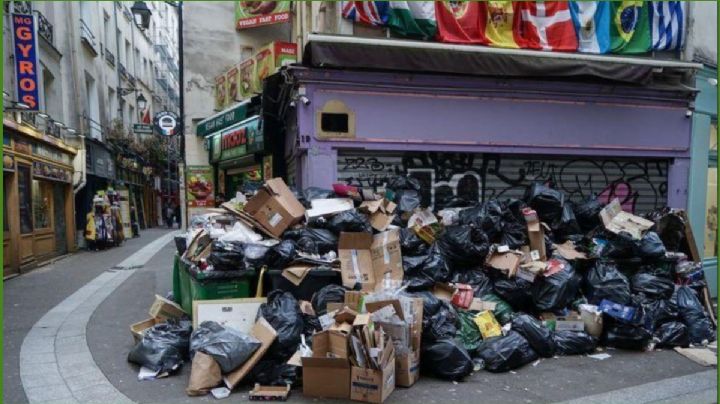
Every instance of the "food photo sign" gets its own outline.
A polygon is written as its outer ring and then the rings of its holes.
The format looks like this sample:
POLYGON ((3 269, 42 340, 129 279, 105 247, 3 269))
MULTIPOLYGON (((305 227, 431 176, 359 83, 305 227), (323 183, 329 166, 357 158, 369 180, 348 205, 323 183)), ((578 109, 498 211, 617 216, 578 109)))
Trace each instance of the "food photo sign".
POLYGON ((188 207, 214 207, 214 197, 213 170, 211 166, 187 166, 187 193, 188 207))
POLYGON ((236 1, 235 13, 236 27, 237 31, 249 28, 265 25, 288 22, 290 21, 290 1, 236 1))

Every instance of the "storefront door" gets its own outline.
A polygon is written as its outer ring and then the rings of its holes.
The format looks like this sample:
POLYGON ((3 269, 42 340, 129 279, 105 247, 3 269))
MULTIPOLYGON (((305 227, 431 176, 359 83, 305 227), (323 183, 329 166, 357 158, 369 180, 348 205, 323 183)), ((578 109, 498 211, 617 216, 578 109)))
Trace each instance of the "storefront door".
POLYGON ((62 184, 56 183, 53 190, 54 208, 55 239, 56 253, 60 255, 67 253, 67 239, 65 213, 65 190, 66 186, 62 184))
POLYGON ((13 178, 13 174, 5 172, 3 176, 3 197, 4 201, 3 210, 4 221, 3 236, 3 276, 5 277, 19 273, 15 263, 14 250, 11 239, 12 238, 10 228, 10 214, 8 213, 9 207, 8 202, 10 193, 14 191, 13 178))

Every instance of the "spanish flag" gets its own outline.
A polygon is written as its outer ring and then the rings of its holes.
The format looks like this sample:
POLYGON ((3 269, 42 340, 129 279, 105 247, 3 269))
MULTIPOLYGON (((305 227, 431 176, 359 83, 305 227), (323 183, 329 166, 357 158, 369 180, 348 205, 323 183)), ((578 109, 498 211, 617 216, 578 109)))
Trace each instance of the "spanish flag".
POLYGON ((436 15, 438 32, 437 39, 441 42, 468 44, 476 44, 507 48, 519 48, 514 38, 513 28, 516 23, 515 18, 515 7, 512 1, 436 1, 436 15))

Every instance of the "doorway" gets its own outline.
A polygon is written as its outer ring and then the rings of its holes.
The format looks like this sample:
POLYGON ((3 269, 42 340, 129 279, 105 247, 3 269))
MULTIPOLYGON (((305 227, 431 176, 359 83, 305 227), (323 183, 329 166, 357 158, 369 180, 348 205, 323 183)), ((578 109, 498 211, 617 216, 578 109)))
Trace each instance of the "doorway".
POLYGON ((61 255, 66 254, 68 250, 67 245, 67 239, 65 213, 65 193, 66 185, 55 182, 53 192, 54 205, 55 241, 56 251, 57 255, 61 255))

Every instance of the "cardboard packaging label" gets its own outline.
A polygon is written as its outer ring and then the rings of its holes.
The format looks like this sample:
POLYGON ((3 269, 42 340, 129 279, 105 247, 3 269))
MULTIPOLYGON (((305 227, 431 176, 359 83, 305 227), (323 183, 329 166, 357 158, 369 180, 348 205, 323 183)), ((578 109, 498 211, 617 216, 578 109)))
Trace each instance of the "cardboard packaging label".
POLYGON ((402 257, 400 247, 400 239, 398 230, 390 230, 374 235, 371 247, 372 265, 377 287, 381 287, 384 280, 402 281, 403 277, 402 257))
POLYGON ((296 198, 281 178, 273 178, 265 182, 265 186, 260 189, 244 206, 244 211, 260 224, 266 231, 276 237, 280 237, 285 230, 291 226, 301 221, 305 214, 305 208, 296 198))
POLYGON ((555 331, 584 331, 584 321, 578 312, 570 311, 567 315, 561 316, 556 316, 555 314, 548 312, 541 313, 541 317, 543 320, 543 324, 548 328, 555 331))
POLYGON ((478 327, 482 335, 483 339, 485 339, 502 335, 502 330, 499 324, 491 311, 484 311, 475 316, 474 321, 478 327))

